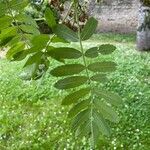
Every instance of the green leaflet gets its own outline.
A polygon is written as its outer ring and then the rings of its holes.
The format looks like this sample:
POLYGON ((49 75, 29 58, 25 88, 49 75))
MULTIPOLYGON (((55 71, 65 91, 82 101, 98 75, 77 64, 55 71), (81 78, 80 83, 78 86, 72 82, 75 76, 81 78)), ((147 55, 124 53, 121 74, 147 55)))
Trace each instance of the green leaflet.
POLYGON ((37 52, 42 52, 43 48, 43 47, 34 46, 32 47, 28 49, 27 48, 25 52, 24 50, 24 54, 27 56, 29 54, 31 54, 37 52))
POLYGON ((29 57, 24 66, 24 72, 19 76, 23 79, 26 80, 35 79, 37 76, 37 71, 39 67, 39 65, 41 62, 42 53, 40 52, 37 53, 29 57))
POLYGON ((26 55, 25 51, 27 50, 23 50, 18 52, 13 56, 13 61, 19 61, 23 60, 26 56, 26 55))
POLYGON ((0 46, 7 46, 7 44, 14 38, 12 37, 8 37, 3 39, 0 41, 0 46))
POLYGON ((16 44, 11 48, 9 49, 6 55, 7 59, 9 59, 9 60, 13 59, 13 56, 17 53, 23 50, 24 50, 25 46, 25 44, 21 42, 20 42, 16 44))
POLYGON ((59 66, 57 67, 52 70, 51 69, 51 73, 50 71, 51 75, 58 77, 71 75, 78 74, 84 70, 85 68, 86 67, 80 64, 67 64, 69 65, 65 65, 59 66))
POLYGON ((23 32, 31 34, 38 35, 40 34, 39 30, 33 26, 29 25, 20 25, 19 27, 23 32))
POLYGON ((96 89, 92 92, 95 92, 100 98, 104 98, 107 102, 113 105, 118 106, 122 104, 123 103, 121 97, 119 96, 117 96, 119 95, 108 91, 102 90, 98 89, 100 90, 96 90, 96 89))
POLYGON ((20 74, 20 78, 23 80, 29 80, 34 79, 38 66, 36 63, 34 63, 24 69, 24 71, 20 74))
POLYGON ((107 123, 100 113, 99 113, 95 110, 94 109, 92 114, 93 120, 93 124, 95 124, 98 128, 99 130, 103 135, 110 136, 110 128, 109 128, 107 123))
POLYGON ((90 79, 93 81, 95 81, 101 83, 106 82, 108 80, 106 75, 104 74, 95 74, 97 75, 93 75, 90 79))
POLYGON ((80 100, 82 98, 83 98, 90 93, 90 88, 83 88, 79 90, 68 95, 63 99, 62 104, 63 105, 69 105, 73 103, 77 103, 79 99, 80 100))
POLYGON ((77 34, 69 28, 66 26, 62 24, 58 24, 57 26, 53 28, 53 32, 59 37, 64 39, 69 42, 78 42, 79 39, 78 38, 77 34))
POLYGON ((28 33, 23 33, 25 34, 22 33, 25 40, 26 40, 30 43, 30 47, 32 45, 31 43, 31 39, 32 40, 35 35, 36 37, 36 35, 28 33))
POLYGON ((99 127, 97 126, 98 125, 93 123, 92 126, 93 124, 93 137, 90 138, 90 142, 92 147, 94 148, 97 143, 99 142, 99 138, 101 133, 100 134, 99 127))
POLYGON ((95 148, 95 146, 97 143, 99 139, 100 134, 98 126, 92 122, 92 128, 91 125, 91 120, 90 119, 88 120, 87 121, 82 123, 79 127, 76 132, 76 136, 80 137, 81 139, 82 136, 86 136, 87 134, 87 136, 91 135, 91 128, 92 130, 92 134, 93 132, 92 137, 90 137, 90 142, 92 147, 95 148))
POLYGON ((44 45, 38 45, 40 46, 37 45, 35 46, 34 46, 28 49, 20 51, 19 53, 15 55, 14 59, 16 60, 20 60, 24 59, 27 55, 32 54, 38 52, 36 53, 41 52, 43 52, 41 51, 45 48, 44 45))
POLYGON ((98 47, 93 47, 89 49, 85 52, 85 56, 89 58, 94 58, 98 57, 98 47))
POLYGON ((37 53, 29 57, 27 61, 24 66, 25 67, 26 67, 35 63, 38 63, 39 64, 41 59, 42 53, 40 52, 37 53))
POLYGON ((78 103, 74 106, 72 108, 69 112, 68 117, 70 118, 74 117, 80 112, 86 109, 87 109, 87 108, 90 104, 90 99, 86 99, 88 100, 84 100, 78 103))
POLYGON ((82 111, 76 116, 75 117, 73 120, 72 125, 72 129, 73 131, 77 131, 78 128, 84 123, 90 120, 89 119, 89 118, 91 111, 90 109, 87 109, 82 111))
POLYGON ((44 34, 39 34, 41 35, 37 35, 32 38, 31 43, 32 43, 34 47, 45 48, 47 44, 50 39, 50 37, 48 35, 44 34))
POLYGON ((0 40, 1 40, 5 39, 9 37, 13 37, 16 36, 17 32, 17 28, 15 27, 10 27, 6 29, 3 29, 0 35, 0 40))
POLYGON ((9 5, 11 9, 18 11, 20 11, 26 7, 28 5, 29 1, 27 0, 20 0, 22 1, 18 0, 11 0, 10 2, 9 0, 9 5))
POLYGON ((9 7, 11 10, 20 11, 28 5, 29 1, 27 0, 21 0, 23 1, 17 0, 13 0, 9 1, 9 5, 7 3, 8 2, 4 0, 3 2, 0 2, 0 16, 2 16, 6 13, 8 12, 8 6, 9 6, 9 7))
POLYGON ((100 133, 100 131, 103 135, 110 136, 110 129, 107 124, 107 123, 100 113, 99 113, 94 109, 92 109, 92 112, 89 108, 84 110, 80 112, 78 112, 80 113, 76 115, 73 120, 72 127, 73 130, 76 131, 76 136, 83 136, 91 134, 92 138, 92 140, 95 140, 91 142, 93 143, 93 144, 97 142, 97 138, 99 137, 100 133))
POLYGON ((82 138, 84 136, 90 135, 91 129, 91 124, 90 120, 87 120, 83 122, 82 123, 76 130, 76 134, 74 134, 78 137, 82 138))
POLYGON ((91 146, 94 148, 97 143, 99 139, 100 133, 101 131, 99 129, 99 125, 91 120, 92 119, 90 119, 86 121, 81 124, 78 128, 76 132, 76 136, 80 137, 81 138, 82 136, 86 136, 87 134, 87 136, 91 135, 90 140, 91 146), (92 136, 91 133, 91 129, 92 131, 92 136))
POLYGON ((21 13, 19 14, 16 16, 15 15, 15 19, 19 22, 25 23, 26 25, 30 25, 35 27, 38 28, 38 26, 35 20, 30 16, 26 14, 21 13))
POLYGON ((97 63, 90 64, 88 67, 89 70, 95 72, 112 72, 116 70, 116 65, 117 67, 116 63, 112 62, 95 62, 97 63))
POLYGON ((49 27, 54 28, 56 25, 56 21, 54 16, 53 13, 50 8, 47 8, 45 12, 45 17, 46 21, 49 26, 49 27))
POLYGON ((20 42, 22 37, 20 35, 16 35, 16 36, 10 38, 12 39, 8 42, 6 46, 10 46, 11 47, 17 43, 20 42))
POLYGON ((1 18, 0 19, 0 30, 4 29, 10 26, 13 20, 10 16, 7 15, 1 18))
POLYGON ((87 22, 81 33, 81 39, 84 40, 88 40, 94 33, 97 27, 98 22, 95 18, 91 17, 87 22))
POLYGON ((73 48, 64 47, 60 48, 48 47, 47 51, 48 50, 47 54, 48 52, 48 55, 54 58, 61 59, 77 59, 81 57, 82 55, 83 54, 79 51, 73 48))
POLYGON ((116 49, 116 47, 114 45, 110 44, 102 44, 104 45, 100 45, 98 51, 103 55, 107 55, 113 53, 116 49))
POLYGON ((51 38, 51 42, 54 43, 59 43, 57 42, 64 43, 69 43, 67 41, 57 36, 53 36, 55 37, 51 38))
POLYGON ((5 3, 6 2, 0 2, 0 18, 1 16, 2 18, 3 14, 4 16, 7 11, 7 7, 5 3))
POLYGON ((82 85, 89 79, 85 76, 74 76, 72 77, 68 77, 64 79, 62 79, 56 82, 54 86, 55 88, 60 89, 68 89, 77 87, 82 85))
POLYGON ((113 110, 113 108, 105 103, 98 99, 95 99, 94 104, 97 109, 98 111, 99 109, 99 111, 103 116, 106 120, 107 119, 112 122, 118 123, 120 119, 119 118, 118 114, 113 110))

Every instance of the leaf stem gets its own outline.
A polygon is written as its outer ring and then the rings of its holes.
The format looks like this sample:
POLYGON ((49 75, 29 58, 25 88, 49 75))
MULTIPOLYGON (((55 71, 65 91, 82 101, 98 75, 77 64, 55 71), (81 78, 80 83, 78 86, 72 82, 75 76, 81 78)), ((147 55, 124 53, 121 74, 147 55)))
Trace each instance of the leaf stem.
MULTIPOLYGON (((86 72, 88 79, 88 83, 90 86, 92 90, 90 75, 89 74, 88 68, 87 70, 88 64, 87 66, 86 58, 84 52, 85 54, 82 42, 81 33, 80 25, 79 22, 78 7, 79 5, 78 0, 74 0, 75 12, 75 16, 78 28, 78 36, 81 50, 82 54, 83 61, 86 68, 86 72)), ((95 146, 93 145, 95 145, 94 141, 94 137, 93 124, 93 97, 91 97, 91 103, 90 101, 91 107, 90 115, 91 125, 90 124, 91 132, 91 136, 92 142, 90 142, 91 150, 93 150, 95 146)))
POLYGON ((78 9, 78 5, 75 1, 75 10, 76 20, 78 28, 78 36, 81 50, 82 54, 83 61, 86 68, 86 72, 89 79, 89 83, 90 82, 90 78, 89 73, 87 67, 88 66, 86 60, 84 53, 84 50, 81 37, 81 31, 79 23, 79 18, 78 11, 77 7, 78 9))

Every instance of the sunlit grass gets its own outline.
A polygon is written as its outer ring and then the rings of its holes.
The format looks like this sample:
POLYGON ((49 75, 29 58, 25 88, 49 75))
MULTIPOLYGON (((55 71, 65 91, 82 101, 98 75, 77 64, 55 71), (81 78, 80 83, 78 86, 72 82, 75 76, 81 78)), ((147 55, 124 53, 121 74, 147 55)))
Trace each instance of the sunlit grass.
MULTIPOLYGON (((49 75, 49 70, 43 79, 38 81, 22 81, 19 77, 24 62, 9 62, 6 59, 0 60, 0 107, 1 105, 0 114, 0 150, 56 150, 54 149, 61 150, 65 149, 67 150, 82 149, 89 150, 87 139, 82 139, 76 140, 69 130, 70 123, 68 119, 67 123, 67 108, 61 106, 61 100, 63 96, 63 93, 53 88, 53 84, 57 80, 53 77, 49 75)), ((84 47, 86 48, 103 43, 113 43, 117 46, 117 50, 110 56, 97 58, 98 60, 103 59, 107 60, 112 58, 118 65, 118 70, 110 75, 109 76, 110 81, 103 85, 103 88, 119 93, 124 102, 124 106, 120 107, 118 110, 121 120, 119 124, 112 124, 112 136, 109 138, 101 138, 99 142, 99 150, 106 150, 119 149, 126 150, 148 150, 150 146, 150 118, 149 120, 150 109, 150 53, 141 53, 136 50, 135 41, 135 35, 124 35, 103 34, 99 35, 94 35, 90 41, 84 43, 84 47)), ((56 61, 53 65, 57 65, 56 61)))

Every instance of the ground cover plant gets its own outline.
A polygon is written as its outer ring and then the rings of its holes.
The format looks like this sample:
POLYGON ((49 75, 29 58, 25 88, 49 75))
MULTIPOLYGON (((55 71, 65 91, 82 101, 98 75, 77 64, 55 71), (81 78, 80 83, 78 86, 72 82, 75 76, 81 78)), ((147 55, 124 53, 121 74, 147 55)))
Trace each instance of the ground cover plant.
POLYGON ((98 22, 95 18, 91 17, 87 20, 83 28, 80 23, 80 2, 77 0, 72 0, 70 8, 73 12, 74 24, 76 24, 77 32, 75 32, 61 22, 57 22, 53 12, 48 6, 45 10, 44 15, 44 19, 53 33, 51 35, 43 34, 39 31, 39 27, 34 19, 23 10, 31 3, 27 0, 22 1, 22 2, 14 0, 9 0, 5 1, 1 1, 0 30, 1 31, 0 38, 0 44, 2 48, 7 48, 6 58, 10 61, 17 61, 26 60, 26 61, 23 67, 25 71, 19 76, 24 80, 42 80, 49 68, 51 69, 50 74, 55 77, 57 77, 57 79, 52 87, 57 89, 66 94, 64 98, 62 96, 62 105, 63 105, 69 108, 67 115, 71 123, 71 128, 76 138, 80 138, 84 137, 90 145, 90 149, 96 149, 100 135, 111 136, 111 131, 108 124, 109 122, 119 123, 119 118, 118 114, 114 109, 122 104, 122 100, 120 96, 112 92, 105 90, 102 83, 105 81, 109 80, 108 75, 117 69, 117 65, 112 59, 105 61, 105 59, 96 59, 100 56, 106 56, 112 54, 117 48, 111 44, 104 44, 87 47, 83 47, 83 41, 87 41, 93 34, 96 30, 98 22), (58 62, 57 67, 54 67, 54 60, 58 62))
MULTIPOLYGON (((56 90, 52 90, 52 86, 55 79, 50 74, 50 69, 42 80, 34 81, 22 81, 19 77, 24 62, 19 63, 17 62, 9 62, 5 59, 0 60, 0 61, 0 103, 1 107, 0 112, 0 148, 6 150, 18 150, 26 149, 32 150, 61 149, 85 149, 85 150, 90 148, 89 142, 84 138, 79 140, 79 139, 74 138, 73 133, 68 129, 70 125, 66 120, 67 113, 69 108, 63 107, 61 105, 61 97, 63 93, 56 90)), ((101 42, 105 44, 109 38, 110 43, 115 43, 117 50, 111 55, 100 59, 108 60, 112 59, 119 64, 117 71, 109 75, 109 80, 103 86, 107 89, 119 93, 125 105, 118 109, 120 116, 120 121, 117 125, 111 124, 112 132, 111 136, 108 138, 101 136, 99 140, 99 144, 97 149, 104 150, 120 149, 135 150, 148 150, 150 146, 150 136, 149 138, 150 130, 149 120, 150 110, 150 92, 149 88, 150 82, 150 70, 149 66, 150 60, 149 53, 141 53, 135 50, 134 39, 134 36, 128 36, 108 34, 94 35, 90 41, 83 43, 84 47, 95 46, 101 42), (129 43, 128 39, 130 39, 133 38, 133 40, 129 43), (113 38, 118 36, 117 40, 113 38), (100 41, 99 39, 104 39, 100 41)), ((57 62, 55 64, 57 67, 57 62)))

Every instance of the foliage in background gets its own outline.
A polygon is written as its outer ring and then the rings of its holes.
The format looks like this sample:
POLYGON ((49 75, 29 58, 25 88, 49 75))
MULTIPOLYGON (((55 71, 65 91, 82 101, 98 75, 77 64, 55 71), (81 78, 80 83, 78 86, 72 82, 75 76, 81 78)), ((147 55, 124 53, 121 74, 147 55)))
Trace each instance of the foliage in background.
POLYGON ((50 71, 51 76, 59 77, 54 86, 56 88, 65 92, 69 93, 62 101, 62 105, 72 106, 68 113, 68 117, 71 119, 73 131, 78 138, 85 137, 90 140, 89 141, 92 150, 94 149, 101 134, 109 136, 111 132, 109 126, 109 121, 117 123, 120 121, 118 115, 113 108, 123 103, 122 102, 121 98, 113 92, 107 91, 102 88, 103 82, 108 80, 107 75, 117 69, 116 63, 112 61, 97 60, 96 58, 100 55, 111 55, 116 49, 116 47, 110 44, 103 44, 85 49, 82 42, 87 40, 92 36, 96 29, 98 23, 97 20, 92 17, 87 21, 83 29, 81 31, 80 22, 80 5, 78 1, 74 0, 72 3, 74 18, 74 23, 76 24, 78 33, 75 32, 63 24, 58 24, 51 9, 47 8, 44 14, 47 23, 54 33, 52 36, 40 33, 36 21, 26 14, 23 10, 28 4, 27 0, 22 1, 10 0, 12 1, 7 0, 0 3, 1 10, 0 31, 1 29, 0 40, 0 45, 8 48, 6 56, 9 61, 20 61, 26 58, 26 61, 23 67, 25 71, 21 74, 21 78, 25 80, 35 80, 39 79, 45 75, 48 69, 53 67, 52 60, 59 61, 58 65, 50 71), (66 45, 60 46, 65 43, 75 43, 77 44, 76 48, 64 46, 66 45), (98 83, 99 88, 96 87, 98 83))
POLYGON ((150 6, 150 1, 148 0, 140 0, 141 4, 145 6, 149 6, 148 7, 150 6))
MULTIPOLYGON (((30 15, 34 18, 35 18, 40 28, 42 33, 50 33, 49 29, 48 28, 45 23, 44 14, 47 7, 48 7, 52 10, 57 22, 60 22, 64 24, 70 28, 76 31, 77 29, 77 27, 74 21, 74 12, 71 1, 67 0, 32 0, 28 6, 25 10, 25 12, 29 15, 30 15)), ((80 1, 79 6, 80 4, 79 10, 78 8, 79 14, 80 26, 83 27, 88 18, 87 10, 87 6, 88 2, 86 1, 80 1)))

